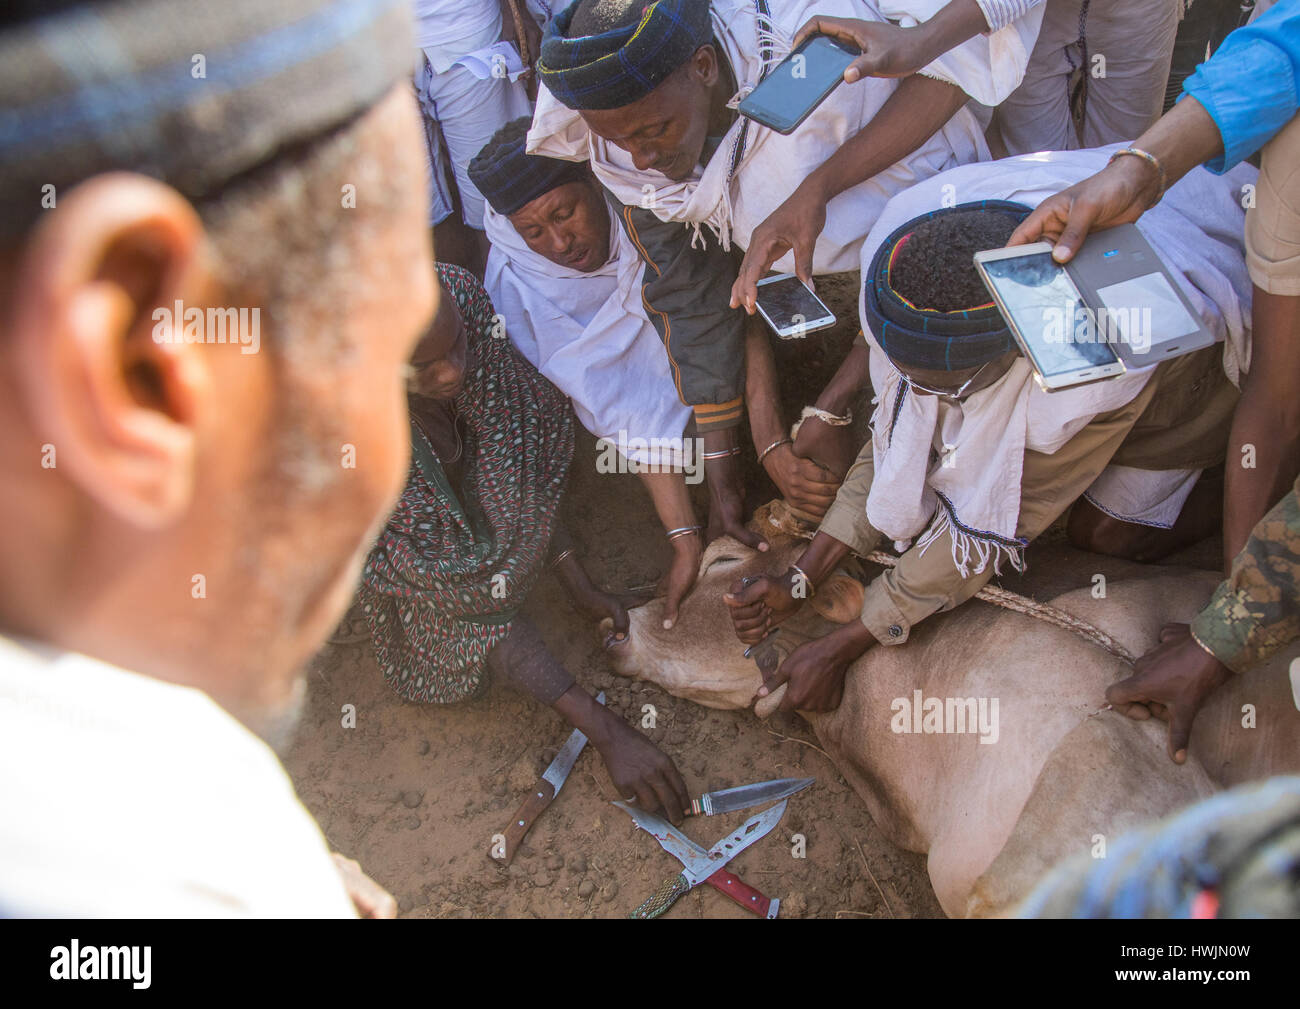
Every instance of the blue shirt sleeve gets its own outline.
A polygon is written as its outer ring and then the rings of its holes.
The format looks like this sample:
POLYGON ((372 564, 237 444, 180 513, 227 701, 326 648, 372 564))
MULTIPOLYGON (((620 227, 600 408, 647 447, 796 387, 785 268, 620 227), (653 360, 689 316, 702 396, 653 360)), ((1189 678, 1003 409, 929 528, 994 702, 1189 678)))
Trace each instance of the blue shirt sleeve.
POLYGON ((1300 0, 1283 0, 1253 23, 1229 34, 1218 50, 1183 83, 1183 96, 1192 95, 1205 107, 1218 127, 1224 146, 1224 155, 1206 164, 1206 168, 1221 175, 1265 145, 1297 114, 1300 73, 1300 0))

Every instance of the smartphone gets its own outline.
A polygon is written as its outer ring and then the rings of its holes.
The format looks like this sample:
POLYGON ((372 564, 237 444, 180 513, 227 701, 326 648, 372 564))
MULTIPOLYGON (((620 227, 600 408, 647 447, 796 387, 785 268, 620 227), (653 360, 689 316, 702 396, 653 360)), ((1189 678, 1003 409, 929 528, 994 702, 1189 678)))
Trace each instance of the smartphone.
POLYGON ((861 54, 857 50, 826 36, 816 35, 809 38, 764 77, 737 108, 741 114, 784 135, 792 133, 843 80, 844 70, 861 54))
POLYGON ((837 321, 834 315, 803 281, 793 274, 780 274, 757 281, 756 303, 759 313, 776 334, 783 339, 798 338, 812 332, 832 326, 837 321))
POLYGON ((1110 343, 1095 340, 1095 329, 1089 325, 1083 297, 1064 267, 1052 258, 1052 245, 1040 242, 1030 245, 976 252, 975 266, 992 295, 1017 342, 1033 366, 1038 384, 1048 392, 1122 374, 1127 370, 1110 343))

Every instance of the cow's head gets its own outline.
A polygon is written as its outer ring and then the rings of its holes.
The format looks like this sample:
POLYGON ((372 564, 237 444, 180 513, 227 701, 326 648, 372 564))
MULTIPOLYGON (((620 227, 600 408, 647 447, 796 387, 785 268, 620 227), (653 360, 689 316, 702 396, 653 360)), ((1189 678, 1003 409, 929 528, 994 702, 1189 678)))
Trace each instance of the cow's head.
MULTIPOLYGON (((630 633, 626 641, 609 646, 613 668, 620 674, 650 680, 672 694, 712 708, 745 708, 753 704, 765 669, 775 669, 797 645, 828 630, 831 623, 855 619, 861 607, 862 584, 848 574, 833 576, 804 608, 779 626, 778 631, 752 650, 749 658, 732 628, 729 609, 722 597, 745 577, 784 572, 806 547, 806 540, 778 503, 759 509, 750 525, 768 540, 771 550, 761 553, 727 536, 714 541, 704 552, 696 587, 680 607, 678 620, 672 630, 663 629, 663 601, 660 597, 630 611, 630 633)), ((768 715, 780 700, 779 693, 762 701, 756 709, 760 716, 768 715)))

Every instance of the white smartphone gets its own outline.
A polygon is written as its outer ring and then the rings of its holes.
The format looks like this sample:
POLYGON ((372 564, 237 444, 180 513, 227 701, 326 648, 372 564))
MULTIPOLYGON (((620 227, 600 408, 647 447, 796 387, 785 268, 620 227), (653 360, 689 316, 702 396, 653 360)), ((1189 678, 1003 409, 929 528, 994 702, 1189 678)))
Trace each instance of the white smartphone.
POLYGON ((1083 297, 1065 269, 1053 259, 1050 243, 1037 243, 1030 245, 982 251, 975 254, 975 266, 995 300, 1016 341, 1033 366, 1039 386, 1050 391, 1124 374, 1126 368, 1111 344, 1095 340, 1096 328, 1089 325, 1083 297))
POLYGON ((835 324, 837 318, 795 274, 780 274, 757 281, 756 303, 759 313, 776 334, 783 339, 794 339, 835 324))

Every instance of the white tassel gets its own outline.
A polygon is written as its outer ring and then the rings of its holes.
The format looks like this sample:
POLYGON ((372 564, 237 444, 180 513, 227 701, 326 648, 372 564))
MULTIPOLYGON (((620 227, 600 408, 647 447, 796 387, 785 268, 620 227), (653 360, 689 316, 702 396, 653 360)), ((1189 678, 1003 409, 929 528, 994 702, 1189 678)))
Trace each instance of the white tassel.
POLYGON ((1022 547, 1011 547, 999 542, 974 535, 955 526, 947 509, 941 504, 937 510, 936 518, 929 529, 916 541, 921 555, 946 532, 951 536, 953 561, 962 579, 985 572, 991 560, 995 574, 1001 575, 1001 564, 1004 559, 1018 572, 1026 570, 1022 547))

